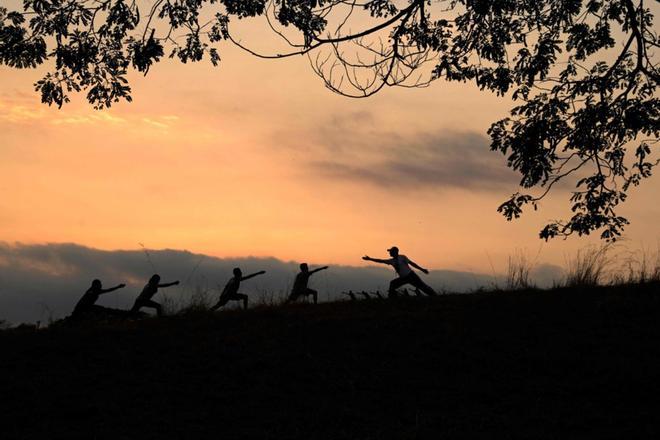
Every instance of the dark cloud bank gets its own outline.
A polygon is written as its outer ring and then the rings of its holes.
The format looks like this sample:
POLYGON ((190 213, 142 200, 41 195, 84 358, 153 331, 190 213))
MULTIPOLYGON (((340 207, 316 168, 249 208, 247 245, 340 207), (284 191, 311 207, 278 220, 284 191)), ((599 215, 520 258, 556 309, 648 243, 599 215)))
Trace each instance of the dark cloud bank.
POLYGON ((490 140, 481 134, 473 131, 454 131, 420 132, 404 136, 390 132, 367 114, 354 114, 351 118, 332 118, 325 127, 320 128, 316 137, 317 151, 328 153, 326 159, 310 161, 311 170, 328 178, 363 182, 387 189, 442 189, 451 188, 487 192, 517 189, 520 176, 506 166, 506 160, 501 153, 490 151, 490 140), (354 155, 355 151, 373 153, 371 158, 358 158, 354 155))
MULTIPOLYGON (((176 304, 186 304, 197 289, 209 289, 213 299, 218 298, 218 286, 222 286, 231 275, 231 269, 239 265, 245 273, 265 269, 268 274, 245 283, 244 290, 256 302, 266 296, 283 297, 290 287, 298 267, 298 262, 287 262, 272 258, 217 258, 180 250, 149 250, 149 259, 143 250, 103 251, 74 244, 14 245, 0 243, 0 320, 6 320, 12 323, 46 321, 66 316, 94 278, 100 278, 107 288, 124 281, 126 288, 103 296, 98 304, 128 309, 153 271, 152 264, 165 282, 177 279, 182 280, 182 285, 162 290, 155 299, 163 301, 163 295, 176 304)), ((391 270, 381 267, 332 266, 330 270, 314 275, 311 285, 319 290, 321 300, 336 299, 344 290, 385 290, 393 274, 391 270)), ((425 279, 436 288, 459 292, 464 292, 491 285, 496 281, 494 276, 467 272, 435 270, 425 279)), ((557 267, 540 266, 535 274, 538 285, 547 285, 557 274, 557 267)))

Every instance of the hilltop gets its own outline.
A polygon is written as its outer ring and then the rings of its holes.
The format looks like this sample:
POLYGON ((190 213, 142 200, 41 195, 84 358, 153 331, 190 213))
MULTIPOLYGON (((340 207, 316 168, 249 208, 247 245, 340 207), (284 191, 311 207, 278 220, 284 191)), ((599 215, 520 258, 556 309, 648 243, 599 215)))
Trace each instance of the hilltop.
POLYGON ((660 432, 660 287, 656 282, 638 285, 445 295, 433 298, 406 298, 395 301, 366 301, 268 307, 218 313, 192 312, 161 319, 90 324, 78 327, 55 325, 45 330, 13 329, 0 332, 0 388, 3 438, 93 438, 102 439, 171 438, 402 439, 425 438, 467 439, 482 438, 655 438, 660 432))

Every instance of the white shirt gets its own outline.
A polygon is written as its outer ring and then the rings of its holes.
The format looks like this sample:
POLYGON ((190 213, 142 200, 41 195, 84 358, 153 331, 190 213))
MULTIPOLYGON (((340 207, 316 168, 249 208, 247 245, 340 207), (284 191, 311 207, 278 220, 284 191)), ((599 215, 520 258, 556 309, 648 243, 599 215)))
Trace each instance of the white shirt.
POLYGON ((388 263, 393 266, 395 270, 400 277, 406 276, 413 272, 409 265, 409 259, 404 255, 397 255, 399 256, 389 259, 388 263))

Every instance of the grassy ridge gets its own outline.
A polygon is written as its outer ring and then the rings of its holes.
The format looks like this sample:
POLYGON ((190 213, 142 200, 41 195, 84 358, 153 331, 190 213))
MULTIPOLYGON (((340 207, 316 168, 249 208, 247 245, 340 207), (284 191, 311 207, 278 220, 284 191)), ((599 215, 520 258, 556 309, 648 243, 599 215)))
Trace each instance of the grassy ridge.
POLYGON ((55 326, 43 331, 6 330, 0 333, 0 369, 4 438, 186 438, 389 439, 440 438, 463 439, 503 437, 544 439, 589 438, 656 438, 660 431, 660 286, 656 283, 629 286, 492 293, 381 301, 347 302, 254 309, 246 312, 190 313, 173 317, 72 328, 55 326))

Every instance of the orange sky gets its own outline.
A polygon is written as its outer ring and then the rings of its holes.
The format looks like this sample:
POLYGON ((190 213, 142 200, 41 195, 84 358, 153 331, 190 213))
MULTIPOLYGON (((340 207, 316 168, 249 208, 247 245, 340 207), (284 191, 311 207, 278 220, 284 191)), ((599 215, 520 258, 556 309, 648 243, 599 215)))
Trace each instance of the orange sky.
MULTIPOLYGON (((136 248, 140 242, 151 248, 183 248, 219 256, 274 256, 278 258, 359 265, 362 254, 381 255, 392 243, 428 267, 486 271, 502 267, 509 254, 521 249, 543 261, 562 264, 569 252, 597 240, 574 239, 543 244, 536 236, 546 221, 567 214, 568 200, 562 193, 543 203, 540 211, 509 224, 494 210, 515 188, 497 180, 507 174, 502 158, 489 150, 484 136, 489 123, 507 115, 511 101, 480 92, 471 86, 438 81, 425 90, 389 89, 368 100, 352 100, 331 94, 309 68, 305 58, 271 61, 258 60, 227 46, 221 46, 222 64, 216 69, 207 64, 181 65, 168 59, 153 67, 147 77, 131 76, 134 103, 117 105, 110 110, 95 111, 78 95, 61 110, 41 105, 32 84, 45 73, 44 69, 20 71, 0 67, 0 242, 73 242, 104 249, 136 248), (458 183, 445 184, 446 177, 429 176, 430 181, 403 181, 379 186, 368 172, 369 165, 389 160, 416 167, 427 159, 417 146, 432 145, 448 168, 461 161, 461 144, 476 141, 470 152, 472 160, 482 161, 485 175, 463 176, 458 183), (365 175, 356 175, 353 165, 362 168, 365 175)), ((655 248, 660 237, 660 209, 656 201, 660 181, 655 177, 633 192, 621 212, 633 222, 626 232, 630 244, 655 248)), ((460 171, 438 169, 441 176, 460 171)))

